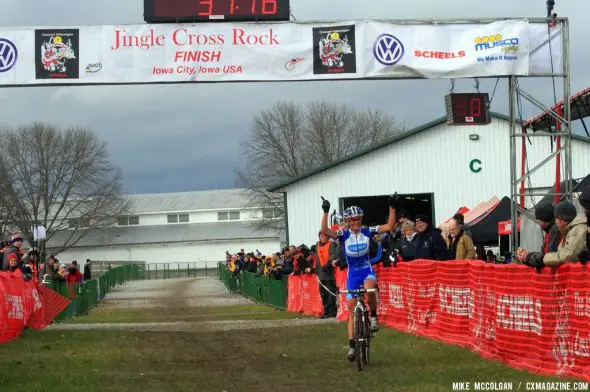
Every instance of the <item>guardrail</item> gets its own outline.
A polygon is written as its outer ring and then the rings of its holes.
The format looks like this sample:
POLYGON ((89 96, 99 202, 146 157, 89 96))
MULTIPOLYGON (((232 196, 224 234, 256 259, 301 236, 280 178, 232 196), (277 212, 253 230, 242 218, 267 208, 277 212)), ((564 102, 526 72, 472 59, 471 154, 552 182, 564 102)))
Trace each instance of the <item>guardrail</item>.
POLYGON ((239 293, 258 303, 269 305, 282 310, 287 310, 287 305, 288 295, 287 291, 288 285, 288 277, 284 276, 279 279, 269 276, 262 275, 258 276, 253 273, 241 271, 236 274, 228 270, 223 262, 218 263, 218 275, 222 281, 230 291, 239 293))

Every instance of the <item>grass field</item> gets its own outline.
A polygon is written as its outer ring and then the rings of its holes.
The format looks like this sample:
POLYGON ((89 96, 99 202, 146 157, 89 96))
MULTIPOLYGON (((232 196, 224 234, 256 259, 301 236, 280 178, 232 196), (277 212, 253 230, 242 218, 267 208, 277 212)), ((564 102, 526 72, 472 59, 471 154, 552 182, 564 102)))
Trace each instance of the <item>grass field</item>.
POLYGON ((299 316, 252 303, 228 306, 199 308, 181 307, 150 309, 124 309, 100 308, 74 321, 81 323, 102 323, 153 322, 173 320, 195 322, 195 330, 190 332, 155 332, 124 330, 111 331, 107 330, 70 331, 62 330, 26 331, 20 339, 0 347, 0 391, 54 392, 71 391, 97 392, 134 391, 148 392, 181 391, 452 391, 452 382, 471 381, 512 381, 516 387, 519 383, 553 379, 515 370, 497 362, 484 360, 467 350, 386 329, 380 330, 372 347, 372 363, 367 371, 359 372, 345 358, 347 346, 345 324, 337 323, 295 327, 288 326, 289 320, 299 316), (198 322, 215 320, 285 320, 286 325, 273 328, 236 330, 226 332, 198 330, 198 322))

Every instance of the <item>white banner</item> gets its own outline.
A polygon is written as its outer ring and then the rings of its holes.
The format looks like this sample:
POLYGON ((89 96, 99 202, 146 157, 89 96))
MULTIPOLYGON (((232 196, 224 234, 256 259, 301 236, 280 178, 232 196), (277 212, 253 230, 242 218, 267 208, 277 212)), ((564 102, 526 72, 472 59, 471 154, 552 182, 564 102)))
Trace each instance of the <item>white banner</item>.
MULTIPOLYGON (((268 81, 391 78, 450 78, 519 75, 528 75, 532 72, 549 72, 551 68, 548 48, 529 56, 529 51, 547 38, 547 26, 509 20, 477 25, 412 25, 367 21, 320 24, 277 23, 267 24, 240 23, 173 24, 52 28, 25 28, 0 31, 0 85, 201 82, 268 81)), ((561 45, 557 43, 552 48, 555 70, 561 66, 561 45)))

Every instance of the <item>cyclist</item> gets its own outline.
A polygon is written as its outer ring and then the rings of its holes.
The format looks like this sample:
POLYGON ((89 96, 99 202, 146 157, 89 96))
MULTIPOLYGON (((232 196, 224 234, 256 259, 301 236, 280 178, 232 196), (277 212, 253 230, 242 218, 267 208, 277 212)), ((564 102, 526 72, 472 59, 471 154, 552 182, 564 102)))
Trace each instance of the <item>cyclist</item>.
MULTIPOLYGON (((394 229, 396 220, 395 213, 395 204, 398 198, 389 196, 389 214, 387 224, 366 228, 362 228, 363 211, 360 207, 352 206, 346 209, 343 215, 348 228, 335 231, 328 227, 328 215, 330 208, 329 200, 324 200, 322 204, 323 213, 321 223, 321 232, 334 239, 338 238, 340 243, 343 248, 348 267, 346 286, 346 290, 353 290, 363 286, 367 289, 376 287, 376 277, 372 267, 369 252, 369 245, 374 233, 385 233, 394 229)), ((353 310, 357 303, 356 295, 347 294, 347 304, 349 313, 348 332, 349 344, 348 359, 351 363, 356 360, 353 321, 353 310)), ((377 304, 376 293, 368 293, 368 300, 371 316, 371 331, 376 332, 379 328, 377 317, 377 304)))

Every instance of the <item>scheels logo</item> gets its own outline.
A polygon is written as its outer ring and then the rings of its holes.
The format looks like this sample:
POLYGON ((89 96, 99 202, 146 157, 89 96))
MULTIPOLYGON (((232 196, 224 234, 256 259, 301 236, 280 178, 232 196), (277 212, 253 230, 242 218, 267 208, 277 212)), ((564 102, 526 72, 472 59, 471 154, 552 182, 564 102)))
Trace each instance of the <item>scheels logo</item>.
POLYGON ((414 56, 419 58, 434 59, 444 60, 451 59, 461 58, 466 56, 466 52, 462 50, 455 52, 446 52, 430 50, 414 50, 414 56))
POLYGON ((475 38, 474 42, 476 51, 487 50, 492 49, 498 47, 502 47, 502 51, 512 51, 516 52, 519 48, 519 39, 516 37, 509 38, 505 38, 500 34, 493 35, 485 36, 475 38))
POLYGON ((17 61, 18 57, 18 51, 15 44, 11 41, 4 38, 0 38, 0 73, 9 71, 14 67, 17 61))

